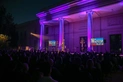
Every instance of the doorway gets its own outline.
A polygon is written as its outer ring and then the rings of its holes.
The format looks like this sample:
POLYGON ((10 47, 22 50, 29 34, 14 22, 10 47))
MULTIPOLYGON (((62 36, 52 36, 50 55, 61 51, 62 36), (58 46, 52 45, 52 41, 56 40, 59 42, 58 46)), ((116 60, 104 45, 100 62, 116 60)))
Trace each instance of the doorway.
POLYGON ((122 53, 122 38, 121 34, 114 34, 110 35, 110 52, 122 53))

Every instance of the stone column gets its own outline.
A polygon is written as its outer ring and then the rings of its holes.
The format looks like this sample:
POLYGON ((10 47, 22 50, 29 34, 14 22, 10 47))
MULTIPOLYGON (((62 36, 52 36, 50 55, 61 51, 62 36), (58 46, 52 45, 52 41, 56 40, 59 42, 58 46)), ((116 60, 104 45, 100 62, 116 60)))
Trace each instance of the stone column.
POLYGON ((64 43, 65 45, 64 41, 65 43, 64 36, 64 20, 61 16, 61 18, 59 18, 59 50, 65 51, 64 50, 64 45, 65 47, 64 43))
POLYGON ((43 40, 44 36, 43 38, 44 32, 44 25, 42 21, 40 19, 39 23, 40 21, 40 43, 39 47, 41 51, 43 48, 43 47, 44 43, 43 45, 44 39, 43 40))
POLYGON ((87 40, 88 44, 87 42, 88 46, 87 44, 87 50, 90 51, 92 50, 91 42, 92 34, 92 20, 93 16, 92 18, 93 12, 91 11, 87 11, 87 18, 88 16, 87 21, 87 40))

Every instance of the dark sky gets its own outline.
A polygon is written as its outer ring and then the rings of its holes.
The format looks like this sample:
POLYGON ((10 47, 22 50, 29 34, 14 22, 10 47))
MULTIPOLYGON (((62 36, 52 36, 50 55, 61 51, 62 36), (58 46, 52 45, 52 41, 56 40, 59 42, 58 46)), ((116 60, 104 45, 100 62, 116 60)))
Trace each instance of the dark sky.
POLYGON ((7 10, 7 12, 11 13, 14 18, 14 22, 18 24, 23 23, 28 21, 33 20, 37 18, 36 15, 36 13, 40 12, 40 11, 45 9, 49 7, 53 7, 51 6, 56 5, 66 1, 71 1, 69 0, 0 0, 0 4, 4 5, 4 6, 7 10))

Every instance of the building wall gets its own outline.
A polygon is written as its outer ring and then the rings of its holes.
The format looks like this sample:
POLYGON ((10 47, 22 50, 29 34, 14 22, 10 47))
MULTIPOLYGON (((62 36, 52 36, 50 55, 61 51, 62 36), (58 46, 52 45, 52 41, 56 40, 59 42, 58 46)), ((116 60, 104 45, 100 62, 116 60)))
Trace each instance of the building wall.
MULTIPOLYGON (((112 15, 103 17, 93 18, 93 37, 102 37, 106 40, 106 44, 105 42, 104 46, 102 46, 94 47, 95 52, 96 51, 100 51, 99 52, 101 51, 103 52, 107 51, 105 50, 110 51, 110 46, 109 35, 112 34, 121 34, 122 36, 122 42, 123 40, 123 14, 115 14, 117 15, 112 15)), ((75 50, 79 52, 80 50, 80 37, 85 36, 87 36, 87 20, 80 20, 82 21, 73 22, 65 23, 65 42, 66 48, 70 50, 71 51, 75 51, 75 50)), ((57 40, 58 42, 59 37, 58 39, 59 35, 59 27, 58 25, 56 26, 51 26, 49 29, 49 31, 48 36, 47 34, 49 40, 57 40)), ((123 48, 123 41, 122 43, 122 50, 123 48)), ((122 51, 123 53, 123 50, 122 51)))
POLYGON ((19 37, 18 46, 19 46, 24 49, 25 49, 26 46, 33 47, 31 48, 38 49, 39 47, 39 38, 36 37, 31 35, 30 32, 31 34, 31 32, 36 34, 40 34, 40 28, 39 21, 38 20, 34 20, 32 21, 31 21, 21 24, 18 25, 17 28, 18 33, 19 37))
MULTIPOLYGON (((93 47, 94 50, 100 52, 100 51, 104 52, 107 51, 105 50, 110 51, 110 46, 109 35, 112 34, 121 34, 122 36, 122 42, 123 40, 123 14, 118 14, 114 15, 109 15, 109 16, 93 18, 93 37, 102 37, 106 40, 106 44, 105 42, 104 46, 93 47)), ((65 35, 65 44, 67 50, 68 48, 71 52, 75 51, 80 52, 80 37, 88 36, 87 35, 87 20, 80 20, 82 21, 71 22, 65 21, 65 27, 64 31, 65 35)), ((30 35, 31 31, 33 33, 40 34, 40 25, 38 20, 33 20, 35 21, 30 21, 23 24, 20 24, 17 28, 19 36, 18 46, 24 47, 27 46, 33 47, 35 49, 39 49, 39 38, 33 37, 35 36, 30 35)), ((55 25, 50 24, 48 27, 48 34, 45 34, 44 37, 44 42, 51 40, 54 40, 59 41, 59 24, 55 24, 55 25)), ((58 49, 55 47, 47 47, 49 48, 49 50, 52 50, 53 48, 58 49)), ((122 43, 122 50, 123 48, 123 41, 122 43)), ((46 48, 47 46, 45 44, 44 48, 46 48)), ((48 43, 46 44, 48 45, 48 43)), ((122 51, 123 53, 123 50, 122 51)))

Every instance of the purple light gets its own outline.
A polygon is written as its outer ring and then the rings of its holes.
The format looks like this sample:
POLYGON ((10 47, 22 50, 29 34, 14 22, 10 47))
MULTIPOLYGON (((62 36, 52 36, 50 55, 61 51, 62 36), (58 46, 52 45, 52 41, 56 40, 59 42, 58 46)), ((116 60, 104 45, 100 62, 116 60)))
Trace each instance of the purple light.
POLYGON ((59 18, 59 48, 61 49, 62 48, 62 44, 64 37, 64 22, 63 18, 59 18))
POLYGON ((40 47, 39 45, 40 49, 40 51, 43 47, 43 37, 44 25, 42 21, 39 21, 41 26, 40 29, 40 47))
POLYGON ((51 14, 65 10, 69 9, 69 8, 77 5, 81 5, 89 2, 96 1, 94 0, 82 0, 78 1, 75 1, 64 4, 51 9, 49 11, 51 14))
POLYGON ((68 13, 61 13, 63 14, 56 15, 54 14, 52 18, 54 20, 59 20, 59 17, 63 17, 64 19, 64 16, 68 16, 68 13))
MULTIPOLYGON (((51 9, 49 11, 51 14, 59 12, 65 10, 70 9, 68 8, 72 7, 76 5, 81 5, 89 2, 96 1, 94 0, 82 0, 78 1, 74 1, 61 5, 51 9)), ((48 14, 44 12, 39 12, 41 13, 37 13, 36 16, 39 18, 44 17, 48 14)), ((67 15, 66 13, 65 15, 67 15)), ((63 15, 62 14, 62 16, 63 16, 63 15)))
POLYGON ((68 9, 69 9, 71 4, 75 4, 77 2, 73 1, 75 2, 70 2, 56 7, 49 10, 49 11, 51 14, 61 11, 68 9))
MULTIPOLYGON (((77 5, 81 5, 89 2, 96 1, 94 0, 81 0, 79 1, 74 1, 61 5, 51 9, 49 11, 51 14, 65 10, 69 9, 69 8, 74 6, 77 5)), ((39 12, 41 13, 37 13, 36 16, 40 18, 43 17, 45 17, 47 14, 44 12, 39 12)))
POLYGON ((36 16, 39 18, 46 16, 46 13, 44 12, 39 12, 41 13, 37 13, 36 16))
POLYGON ((88 16, 88 28, 87 29, 88 33, 87 31, 88 35, 87 33, 88 37, 88 51, 91 51, 92 49, 91 44, 92 32, 92 16, 93 12, 91 11, 89 11, 87 12, 88 16))
POLYGON ((52 9, 49 11, 51 14, 61 11, 68 9, 69 9, 69 6, 62 6, 52 9))
POLYGON ((76 5, 81 5, 91 2, 96 0, 81 0, 77 2, 76 1, 76 5))
POLYGON ((123 2, 120 2, 119 5, 123 6, 123 2))

